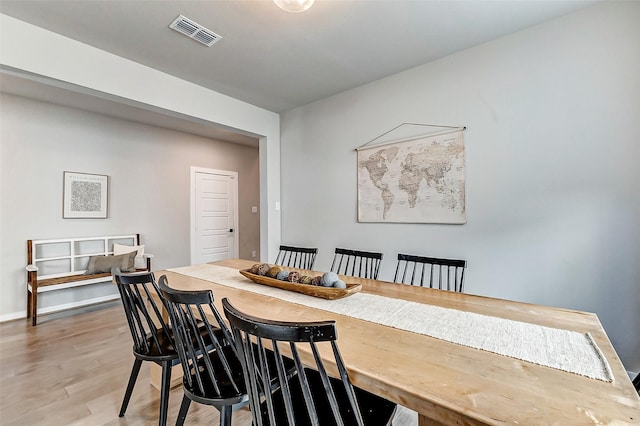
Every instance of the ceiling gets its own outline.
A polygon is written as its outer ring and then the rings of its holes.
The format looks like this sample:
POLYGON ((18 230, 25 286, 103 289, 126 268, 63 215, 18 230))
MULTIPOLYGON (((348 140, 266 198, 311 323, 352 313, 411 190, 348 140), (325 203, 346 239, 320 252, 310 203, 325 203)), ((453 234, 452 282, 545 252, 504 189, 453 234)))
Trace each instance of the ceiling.
MULTIPOLYGON (((280 113, 417 66, 583 8, 596 0, 317 0, 312 8, 302 13, 289 13, 281 10, 270 0, 167 0, 159 1, 129 0, 0 0, 0 12, 246 102, 276 112, 280 113), (168 28, 169 24, 181 14, 223 37, 210 48, 168 28)), ((8 81, 3 75, 2 90, 15 93, 14 80, 8 81)))

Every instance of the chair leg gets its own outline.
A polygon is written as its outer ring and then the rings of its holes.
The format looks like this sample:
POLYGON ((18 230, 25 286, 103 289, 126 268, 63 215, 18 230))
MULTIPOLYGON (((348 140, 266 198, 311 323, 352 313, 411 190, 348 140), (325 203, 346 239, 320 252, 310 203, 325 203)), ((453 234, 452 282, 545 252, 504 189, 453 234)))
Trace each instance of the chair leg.
POLYGON ((162 374, 160 396, 160 409, 159 426, 166 426, 167 419, 168 407, 170 388, 171 374, 172 366, 171 361, 164 361, 162 364, 162 374))
POLYGON ((222 406, 220 409, 220 426, 231 426, 232 412, 232 406, 222 406))
POLYGON ((176 426, 183 426, 191 401, 185 394, 183 398, 178 416, 177 420, 176 421, 176 426))
POLYGON ((135 358, 128 384, 122 404, 119 415, 119 417, 123 417, 125 413, 136 381, 142 362, 143 361, 135 358))

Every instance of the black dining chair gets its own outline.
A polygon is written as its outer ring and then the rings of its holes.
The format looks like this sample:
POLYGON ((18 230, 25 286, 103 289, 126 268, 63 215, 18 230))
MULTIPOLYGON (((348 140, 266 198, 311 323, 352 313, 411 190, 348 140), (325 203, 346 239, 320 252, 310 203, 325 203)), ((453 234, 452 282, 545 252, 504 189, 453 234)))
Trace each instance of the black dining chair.
POLYGON ((331 271, 338 274, 371 279, 377 279, 379 272, 381 262, 383 257, 383 253, 362 251, 340 248, 335 248, 333 261, 331 267, 331 271))
POLYGON ((458 292, 463 292, 464 286, 464 275, 467 263, 466 260, 462 260, 426 257, 404 254, 398 254, 398 261, 394 277, 394 282, 414 285, 458 292))
POLYGON ((241 358, 254 426, 315 425, 390 425, 396 409, 396 404, 352 385, 336 342, 337 332, 335 321, 305 322, 289 322, 273 321, 254 317, 239 311, 225 297, 222 301, 225 314, 230 323, 238 353, 241 358), (335 363, 339 378, 329 377, 327 367, 320 354, 322 345, 334 356, 331 364, 335 363), (287 374, 286 361, 292 358, 296 374, 287 374), (299 353, 304 345, 308 348, 311 355, 303 359, 299 353), (270 350, 276 359, 274 369, 268 361, 270 350), (269 388, 277 390, 273 392, 263 392, 269 388))
POLYGON ((312 270, 314 265, 318 249, 316 248, 299 247, 280 245, 278 254, 275 261, 276 265, 286 266, 296 268, 312 270))
POLYGON ((183 425, 192 401, 217 408, 220 412, 220 426, 230 426, 233 410, 246 404, 248 400, 241 364, 232 341, 232 334, 214 305, 214 298, 211 290, 193 291, 183 291, 170 288, 164 275, 159 278, 160 291, 166 301, 177 350, 183 372, 183 387, 184 395, 176 423, 178 426, 183 425))
POLYGON ((156 300, 152 295, 160 293, 153 272, 124 274, 115 269, 112 274, 118 288, 133 341, 133 347, 134 363, 119 414, 120 418, 124 416, 126 411, 143 361, 154 362, 162 367, 162 374, 160 394, 160 406, 159 425, 166 426, 170 385, 171 367, 179 363, 179 356, 175 349, 172 334, 167 324, 164 320, 156 300))

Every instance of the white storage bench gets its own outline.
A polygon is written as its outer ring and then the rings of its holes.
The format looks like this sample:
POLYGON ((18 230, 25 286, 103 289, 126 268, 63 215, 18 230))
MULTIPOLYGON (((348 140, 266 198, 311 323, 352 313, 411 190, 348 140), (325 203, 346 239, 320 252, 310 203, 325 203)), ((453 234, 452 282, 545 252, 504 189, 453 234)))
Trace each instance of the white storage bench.
MULTIPOLYGON (((33 326, 37 325, 37 310, 38 294, 40 293, 112 281, 111 272, 102 272, 86 274, 91 256, 110 256, 133 250, 123 246, 136 246, 135 269, 140 271, 144 270, 151 271, 151 259, 154 255, 144 254, 144 246, 140 245, 140 239, 139 234, 126 235, 55 239, 39 240, 27 240, 27 318, 31 317, 33 326)), ((113 300, 119 298, 119 294, 105 300, 113 300)), ((97 260, 105 260, 102 258, 94 258, 93 264, 97 260)), ((83 306, 82 301, 77 306, 83 306)))

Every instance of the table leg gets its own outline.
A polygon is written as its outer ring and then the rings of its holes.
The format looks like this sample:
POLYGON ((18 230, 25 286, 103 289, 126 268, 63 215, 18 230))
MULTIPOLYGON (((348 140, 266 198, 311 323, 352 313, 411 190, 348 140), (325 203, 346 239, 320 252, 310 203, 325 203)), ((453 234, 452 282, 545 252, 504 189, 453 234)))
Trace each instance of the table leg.
POLYGON ((429 418, 421 414, 419 414, 418 419, 418 426, 444 426, 444 424, 437 421, 429 418))
MULTIPOLYGON (((161 366, 151 362, 150 369, 150 382, 152 386, 159 390, 161 389, 162 371, 161 366)), ((182 381, 182 370, 180 365, 175 365, 177 366, 172 367, 170 386, 172 388, 176 386, 181 385, 182 381)))

